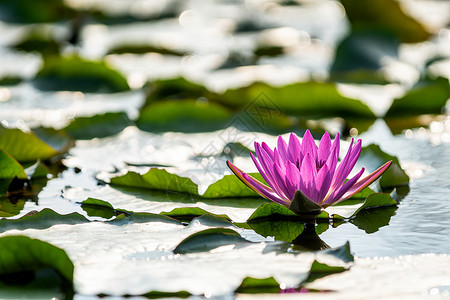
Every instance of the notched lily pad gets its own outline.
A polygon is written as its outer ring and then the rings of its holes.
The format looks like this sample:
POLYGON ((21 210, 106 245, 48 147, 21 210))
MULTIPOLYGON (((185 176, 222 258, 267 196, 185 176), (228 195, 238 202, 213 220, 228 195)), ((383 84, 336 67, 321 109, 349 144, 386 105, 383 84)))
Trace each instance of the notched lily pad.
POLYGON ((78 139, 86 139, 100 138, 117 134, 130 124, 130 120, 125 112, 111 112, 107 113, 90 117, 80 117, 73 120, 65 129, 73 138, 78 139))
POLYGON ((69 57, 59 57, 55 56, 46 58, 43 66, 34 79, 33 84, 38 88, 43 90, 58 91, 64 90, 69 91, 77 91, 95 93, 105 93, 120 92, 130 90, 126 80, 121 74, 107 66, 104 62, 98 62, 88 61, 75 56, 69 57))
POLYGON ((209 251, 218 247, 226 245, 239 245, 246 244, 250 243, 250 242, 241 237, 236 231, 230 229, 224 228, 211 228, 196 233, 191 235, 178 244, 176 248, 172 251, 177 254, 182 254, 209 251))

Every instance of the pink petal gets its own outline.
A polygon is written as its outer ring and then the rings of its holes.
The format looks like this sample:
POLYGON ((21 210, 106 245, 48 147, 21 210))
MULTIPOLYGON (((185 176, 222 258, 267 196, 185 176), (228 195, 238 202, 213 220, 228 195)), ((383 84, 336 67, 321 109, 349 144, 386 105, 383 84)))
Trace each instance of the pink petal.
POLYGON ((281 138, 281 134, 278 138, 277 143, 278 150, 279 154, 284 162, 285 161, 288 159, 287 156, 287 149, 288 147, 286 143, 282 137, 281 138))
POLYGON ((317 174, 316 164, 315 162, 309 153, 307 153, 303 160, 302 165, 300 170, 301 182, 303 182, 304 186, 304 190, 301 191, 312 200, 313 196, 315 189, 315 177, 317 174))
POLYGON ((300 142, 298 138, 295 134, 291 133, 290 135, 288 149, 288 160, 289 160, 296 165, 299 166, 299 161, 301 161, 303 157, 301 155, 301 146, 300 142))
POLYGON ((301 148, 301 151, 304 158, 308 152, 313 160, 316 162, 317 158, 317 147, 313 138, 309 130, 306 130, 306 131, 303 137, 301 148))
POLYGON ((377 179, 389 168, 393 161, 389 161, 379 168, 367 176, 360 180, 344 194, 343 198, 345 199, 349 198, 355 194, 368 186, 377 179))
POLYGON ((328 132, 324 132, 326 133, 323 135, 319 144, 318 151, 318 163, 319 167, 323 166, 327 160, 331 152, 330 153, 331 147, 331 140, 330 136, 328 132))
POLYGON ((301 189, 300 182, 301 184, 301 177, 300 172, 296 166, 291 162, 287 160, 286 167, 286 185, 290 192, 291 190, 292 192, 292 197, 294 196, 296 191, 301 189))
POLYGON ((286 184, 285 177, 285 172, 281 169, 279 165, 275 164, 273 166, 274 175, 274 179, 278 182, 277 183, 281 190, 283 197, 289 199, 290 201, 293 197, 293 194, 291 190, 288 189, 286 184))
POLYGON ((334 175, 333 181, 331 187, 332 189, 336 189, 337 187, 341 186, 347 177, 351 170, 352 169, 348 170, 349 162, 353 157, 352 154, 353 149, 354 149, 353 145, 354 139, 352 138, 351 142, 346 155, 337 168, 336 172, 334 175))
POLYGON ((362 175, 364 171, 363 167, 358 174, 357 174, 346 182, 336 190, 334 192, 331 196, 322 203, 322 206, 326 207, 327 206, 335 204, 345 199, 345 198, 342 197, 357 181, 362 175))
POLYGON ((317 197, 314 199, 310 199, 317 203, 321 203, 322 201, 328 193, 331 184, 332 176, 329 171, 327 165, 324 165, 318 172, 318 173, 315 180, 316 186, 316 193, 317 197))
POLYGON ((249 175, 243 172, 229 161, 227 161, 227 165, 231 170, 241 181, 258 194, 265 198, 288 207, 289 204, 284 201, 276 196, 273 192, 274 191, 256 179, 249 175))

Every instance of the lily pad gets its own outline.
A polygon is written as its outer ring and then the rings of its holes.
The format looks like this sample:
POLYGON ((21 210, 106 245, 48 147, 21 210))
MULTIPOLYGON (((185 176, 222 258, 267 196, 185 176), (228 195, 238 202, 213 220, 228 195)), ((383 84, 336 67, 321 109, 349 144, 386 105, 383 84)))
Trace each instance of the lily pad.
POLYGON ((376 232, 381 227, 388 225, 391 218, 394 214, 398 207, 395 205, 391 205, 389 206, 381 207, 375 210, 367 209, 360 210, 355 217, 349 221, 359 228, 363 230, 368 234, 376 232))
POLYGON ((158 214, 149 213, 141 212, 134 212, 131 214, 121 214, 112 220, 107 222, 110 224, 119 226, 127 224, 138 223, 158 222, 162 222, 176 224, 181 224, 181 222, 171 217, 158 214))
POLYGON ((340 266, 331 266, 327 264, 318 262, 316 259, 312 264, 311 267, 310 271, 308 273, 307 278, 301 283, 303 284, 311 282, 315 280, 329 275, 343 272, 347 270, 347 268, 340 266))
POLYGON ((185 207, 181 208, 176 208, 169 212, 161 212, 160 215, 167 216, 182 221, 189 221, 189 222, 194 218, 202 216, 206 214, 209 215, 223 218, 227 220, 231 220, 230 219, 227 215, 219 215, 213 214, 202 209, 197 207, 185 207))
POLYGON ((253 221, 248 221, 248 223, 253 230, 257 233, 265 237, 272 236, 277 240, 282 241, 291 242, 303 232, 305 226, 303 222, 292 220, 270 220, 260 221, 257 220, 253 221))
POLYGON ((6 236, 0 238, 0 276, 4 277, 13 275, 18 273, 31 272, 35 272, 44 268, 50 268, 54 270, 67 282, 72 286, 73 278, 74 266, 72 262, 65 252, 65 251, 50 244, 42 241, 23 236, 6 236))
POLYGON ((148 172, 143 175, 141 175, 135 172, 128 172, 127 174, 117 177, 111 178, 111 184, 116 185, 149 189, 187 193, 194 195, 198 195, 198 186, 190 178, 184 177, 169 173, 165 169, 151 168, 148 172))
POLYGON ((196 233, 191 235, 178 244, 176 248, 172 251, 177 254, 182 254, 209 251, 213 249, 217 248, 221 246, 234 244, 235 245, 242 244, 246 244, 250 243, 250 242, 241 237, 236 231, 230 229, 224 228, 211 228, 196 233))
MULTIPOLYGON (((208 186, 207 190, 201 196, 205 198, 216 198, 239 197, 260 197, 255 192, 246 186, 234 175, 226 175, 221 179, 208 186)), ((265 182, 261 175, 258 173, 251 173, 250 175, 262 182, 265 182)))
POLYGON ((62 90, 71 91, 77 91, 94 93, 105 93, 120 92, 130 90, 126 80, 121 74, 107 66, 104 62, 98 62, 88 61, 75 56, 69 57, 59 57, 55 56, 46 58, 43 66, 34 79, 33 84, 38 88, 43 90, 58 91, 62 90))
POLYGON ((387 57, 396 58, 398 54, 399 41, 395 36, 382 30, 358 30, 353 32, 343 40, 341 42, 336 50, 335 58, 331 70, 331 76, 333 80, 363 83, 379 83, 381 84, 388 83, 381 71, 383 64, 387 57))
POLYGON ((88 198, 81 203, 81 206, 86 213, 90 216, 100 217, 104 218, 109 219, 116 215, 116 212, 113 206, 109 203, 100 199, 88 198))
POLYGON ((407 117, 416 115, 431 114, 442 114, 447 101, 450 97, 450 87, 449 80, 445 78, 438 78, 433 80, 429 79, 421 81, 416 85, 402 97, 394 100, 391 106, 385 115, 385 118, 392 118, 407 117))
POLYGON ((279 204, 272 202, 268 202, 270 203, 265 203, 261 206, 257 208, 253 214, 251 215, 247 221, 248 222, 254 221, 258 219, 273 218, 290 218, 288 217, 294 218, 298 218, 298 215, 296 214, 288 208, 279 204))
POLYGON ((19 214, 23 209, 27 200, 27 199, 20 198, 16 200, 10 200, 9 198, 5 197, 0 197, 0 217, 3 218, 7 218, 15 216, 19 214))
POLYGON ((135 54, 158 53, 164 55, 184 56, 188 54, 188 52, 184 52, 171 49, 156 45, 148 45, 144 44, 140 45, 130 45, 126 44, 128 45, 120 45, 109 50, 109 53, 114 54, 134 53, 135 54))
POLYGON ((20 162, 26 162, 35 161, 39 159, 48 159, 58 154, 57 150, 46 143, 32 132, 24 132, 19 129, 12 129, 6 128, 0 125, 0 148, 7 152, 13 157, 20 162))
POLYGON ((99 138, 109 136, 116 134, 120 132, 131 123, 126 113, 122 112, 111 113, 107 113, 90 117, 81 117, 77 118, 70 123, 65 129, 70 135, 76 139, 88 139, 99 138))
POLYGON ((383 29, 396 35, 402 42, 409 43, 416 43, 425 41, 432 35, 418 21, 407 15, 403 11, 399 2, 394 0, 381 0, 377 1, 365 0, 341 0, 347 14, 347 16, 351 24, 352 29, 369 28, 376 28, 383 29))
POLYGON ((409 183, 409 177, 401 167, 398 158, 390 155, 382 151, 378 145, 372 144, 362 148, 361 154, 358 160, 358 164, 363 165, 367 170, 371 172, 375 170, 387 161, 392 160, 393 162, 387 171, 383 174, 379 180, 379 183, 382 189, 388 189, 393 188, 399 186, 407 186, 409 183))
POLYGON ((198 132, 213 131, 225 128, 228 123, 230 123, 232 114, 229 110, 218 104, 193 100, 189 100, 177 101, 173 100, 154 103, 146 107, 141 113, 136 123, 139 128, 146 131, 155 132, 175 131, 176 132, 198 132))
POLYGON ((217 96, 216 100, 225 105, 246 110, 253 109, 277 111, 289 115, 305 117, 333 117, 337 116, 359 118, 375 118, 374 114, 367 105, 358 100, 345 97, 339 93, 334 83, 316 82, 305 82, 287 85, 279 87, 274 87, 264 83, 255 83, 247 87, 227 91, 223 94, 217 96))
POLYGON ((280 293, 280 284, 273 277, 265 278, 261 278, 245 277, 239 287, 234 291, 237 293, 246 293, 250 294, 263 293, 280 293))
POLYGON ((6 192, 11 182, 15 178, 24 179, 28 178, 22 166, 12 157, 4 151, 0 149, 0 166, 1 164, 0 173, 0 195, 6 192))
POLYGON ((207 96, 209 92, 205 87, 201 85, 188 80, 182 77, 176 77, 178 78, 164 79, 156 80, 150 84, 149 89, 149 94, 146 100, 146 104, 148 105, 153 102, 157 101, 166 100, 197 99, 203 97, 209 98, 207 96))
POLYGON ((3 232, 14 229, 17 230, 23 230, 31 228, 36 229, 44 229, 49 228, 54 225, 61 224, 68 224, 72 225, 76 224, 87 223, 90 221, 78 213, 73 213, 65 215, 62 215, 48 208, 46 208, 38 212, 34 211, 30 212, 22 217, 18 219, 0 219, 0 232, 3 232))
POLYGON ((74 11, 65 4, 65 1, 61 0, 36 0, 31 3, 26 0, 17 0, 13 1, 5 0, 0 0, 0 19, 7 22, 20 23, 44 23, 60 21, 64 19, 68 19, 74 15, 74 11))

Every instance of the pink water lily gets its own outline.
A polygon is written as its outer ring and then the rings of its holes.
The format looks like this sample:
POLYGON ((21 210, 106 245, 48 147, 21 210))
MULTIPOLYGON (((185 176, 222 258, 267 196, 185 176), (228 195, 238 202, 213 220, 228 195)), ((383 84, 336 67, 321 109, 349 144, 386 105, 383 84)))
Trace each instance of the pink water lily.
POLYGON ((322 135, 318 148, 311 134, 307 129, 301 142, 295 134, 291 133, 288 144, 279 135, 277 145, 273 150, 264 142, 260 144, 255 142, 256 157, 251 154, 254 163, 267 184, 262 183, 253 177, 245 173, 227 160, 228 165, 235 175, 249 187, 263 197, 287 207, 299 214, 312 212, 316 213, 322 209, 347 199, 368 186, 386 171, 393 161, 388 162, 370 174, 363 178, 364 168, 351 178, 346 180, 356 163, 361 151, 361 142, 360 138, 355 145, 353 138, 347 152, 342 161, 338 164, 340 143, 339 133, 332 142, 328 132, 322 135))

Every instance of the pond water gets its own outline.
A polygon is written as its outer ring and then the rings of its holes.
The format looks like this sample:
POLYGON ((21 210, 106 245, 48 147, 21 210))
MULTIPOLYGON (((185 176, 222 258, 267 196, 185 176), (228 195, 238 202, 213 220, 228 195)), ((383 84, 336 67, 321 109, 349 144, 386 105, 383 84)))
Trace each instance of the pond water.
MULTIPOLYGON (((77 213, 86 219, 79 223, 61 222, 44 228, 31 222, 29 227, 4 227, 0 236, 23 235, 46 241, 65 250, 75 266, 75 299, 95 299, 105 294, 107 299, 120 299, 153 291, 173 293, 187 291, 192 299, 265 298, 234 293, 245 277, 265 278, 273 276, 281 289, 296 287, 305 280, 314 260, 341 267, 352 267, 349 271, 312 282, 306 287, 323 291, 332 290, 337 293, 305 294, 305 298, 332 299, 336 297, 358 299, 363 293, 373 299, 384 297, 410 299, 450 295, 450 146, 449 101, 440 111, 403 119, 383 118, 395 99, 409 93, 416 82, 426 85, 437 77, 450 78, 450 1, 403 1, 403 9, 433 30, 434 35, 420 43, 397 44, 393 56, 389 38, 383 40, 382 57, 367 48, 356 49, 380 60, 360 82, 351 82, 354 74, 333 79, 331 71, 338 46, 352 28, 343 5, 337 1, 168 1, 98 1, 70 0, 65 3, 83 13, 74 24, 65 20, 36 27, 59 41, 62 55, 76 54, 86 59, 103 61, 124 76, 131 90, 110 93, 41 89, 35 76, 51 55, 12 47, 35 28, 29 24, 0 23, 0 78, 19 77, 19 82, 0 85, 0 122, 3 127, 27 130, 41 126, 61 130, 75 119, 111 112, 125 112, 129 120, 120 129, 103 137, 73 139, 68 151, 62 151, 61 160, 32 193, 15 193, 0 198, 0 211, 5 220, 14 220, 47 208, 61 215, 77 213), (352 137, 361 138, 364 146, 376 144, 386 153, 396 157, 410 179, 408 186, 398 187, 399 205, 384 211, 387 222, 371 230, 354 222, 333 222, 316 226, 321 233, 307 241, 337 249, 348 242, 356 261, 352 262, 335 253, 303 251, 301 243, 259 233, 245 222, 266 200, 256 197, 208 199, 163 189, 157 190, 111 185, 111 178, 133 171, 143 174, 154 166, 188 178, 198 185, 200 195, 213 183, 231 173, 226 164, 227 158, 247 172, 256 171, 249 154, 255 141, 265 141, 275 147, 278 133, 287 137, 290 129, 300 136, 309 127, 317 140, 324 130, 343 135, 341 158, 352 137), (158 129, 145 131, 141 122, 144 106, 156 107, 165 91, 159 90, 154 81, 184 76, 199 85, 182 83, 182 91, 172 96, 181 102, 187 89, 187 100, 202 108, 215 104, 222 107, 216 120, 200 123, 204 115, 196 114, 191 124, 179 115, 173 116, 163 110, 151 115, 158 129), (327 80, 333 86, 304 87, 308 97, 336 99, 336 108, 342 96, 360 100, 364 106, 350 105, 350 115, 344 105, 333 110, 328 103, 313 104, 309 115, 298 114, 295 100, 280 108, 275 102, 283 99, 284 85, 301 82, 312 84, 327 80), (256 126, 239 114, 238 100, 251 97, 252 90, 238 90, 260 80, 280 90, 258 93, 247 107, 257 102, 260 96, 266 96, 279 114, 260 114, 256 126), (235 230, 241 237, 231 236, 233 242, 217 244, 208 251, 174 252, 193 234, 217 227, 235 230), (117 213, 167 213, 179 208, 200 208, 209 213, 226 216, 234 223, 218 218, 201 217, 182 221, 132 218, 121 221, 117 213), (104 200, 116 210, 108 217, 92 214, 80 203, 89 198, 104 200), (363 114, 366 106, 377 118, 363 117, 357 122, 352 114, 363 114), (231 100, 222 95, 228 89, 239 91, 231 100), (71 36, 79 20, 82 24, 77 36, 71 36), (220 124, 223 110, 229 112, 229 118, 220 124), (332 111, 332 115, 320 115, 321 110, 332 111), (71 44, 65 41, 69 37, 79 41, 71 44), (398 279, 410 273, 409 280, 398 279)), ((75 75, 73 80, 88 86, 98 78, 83 81, 75 75)), ((291 237, 296 231, 298 224, 282 231, 291 237)), ((96 120, 84 130, 96 132, 96 120)), ((67 84, 54 78, 49 85, 67 84)), ((24 297, 41 297, 35 290, 24 297)), ((310 98, 297 94, 299 103, 310 98)), ((56 292, 48 290, 44 297, 53 297, 56 292)), ((432 89, 424 95, 437 96, 432 89)), ((181 86, 169 86, 170 93, 181 86)), ((9 298, 22 294, 12 291, 9 298)), ((419 109, 429 109, 424 103, 419 109)), ((129 299, 145 299, 138 296, 129 299)))

